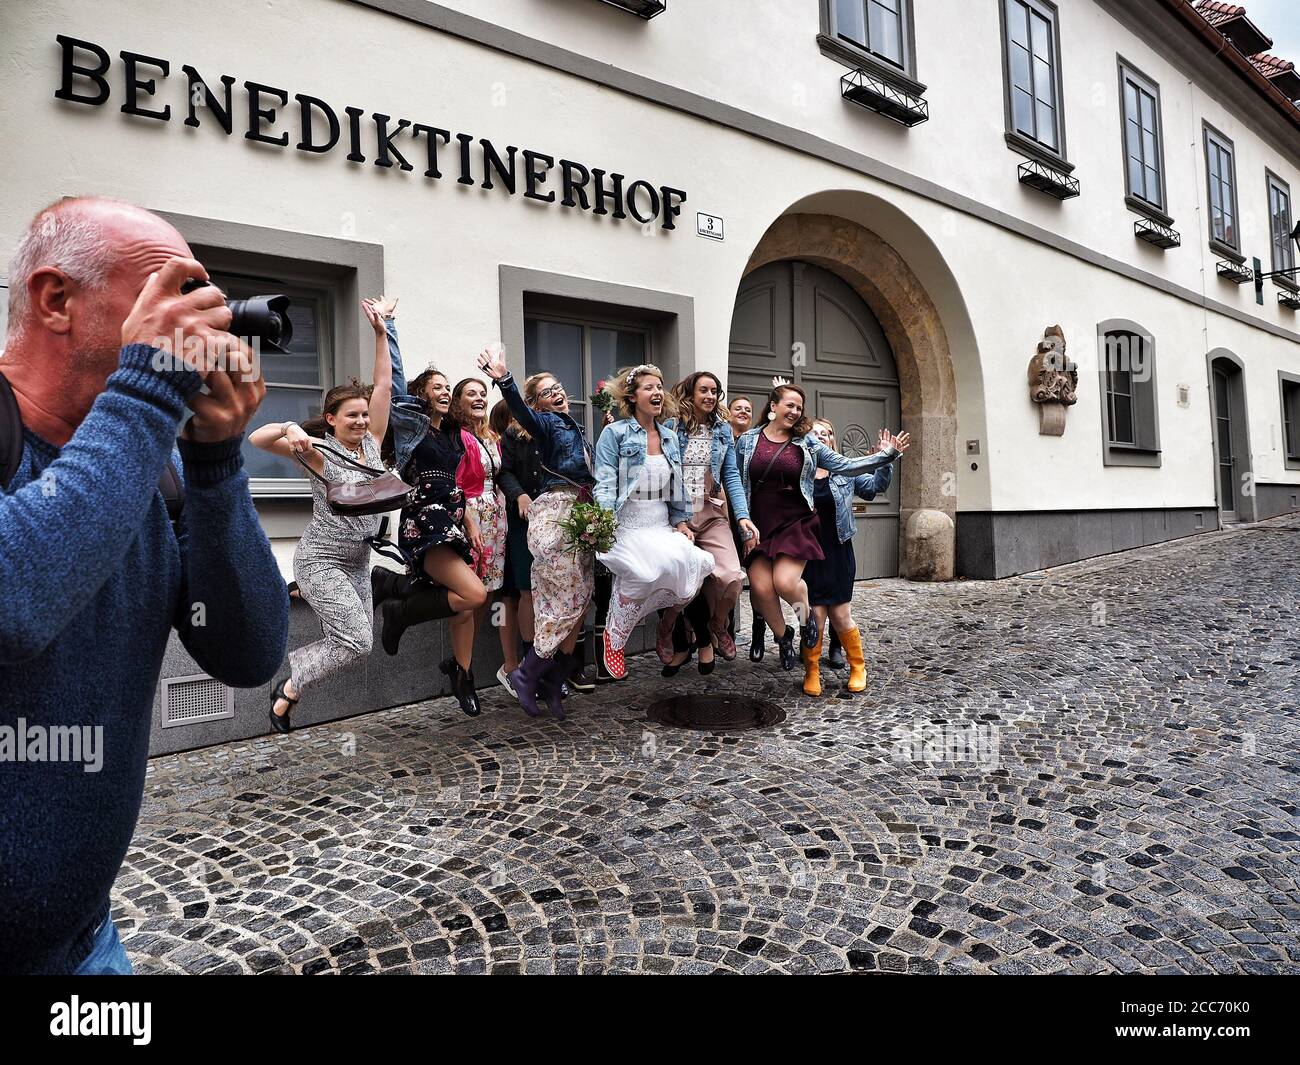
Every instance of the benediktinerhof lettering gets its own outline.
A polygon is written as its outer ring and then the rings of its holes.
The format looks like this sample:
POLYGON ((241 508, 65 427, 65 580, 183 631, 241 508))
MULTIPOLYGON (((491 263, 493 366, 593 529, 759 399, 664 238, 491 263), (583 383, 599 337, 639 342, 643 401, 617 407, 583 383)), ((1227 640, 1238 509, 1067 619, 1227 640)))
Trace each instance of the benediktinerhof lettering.
POLYGON ((0 127, 5 159, 0 298, 0 973, 55 979, 13 982, 7 1038, 185 1053, 201 1016, 294 1018, 258 1027, 259 1050, 349 1053, 424 1034, 428 993, 403 983, 206 981, 197 999, 186 976, 750 975, 981 976, 975 983, 873 984, 872 1011, 914 1051, 967 1050, 971 1017, 1037 1042, 1252 1045, 1287 1017, 1271 976, 1300 975, 1300 838, 1297 770, 1300 622, 1300 29, 1290 0, 517 0, 32 1, 0 5, 0 127), (1200 977, 1191 981, 1016 982, 1047 975, 1200 977))
MULTIPOLYGON (((492 189, 499 185, 509 193, 546 203, 558 202, 562 206, 647 224, 656 223, 671 231, 687 194, 682 190, 641 180, 628 181, 624 175, 511 145, 500 150, 489 140, 350 106, 342 108, 344 120, 328 102, 315 96, 294 92, 291 106, 289 91, 250 81, 242 82, 247 108, 236 109, 234 94, 235 77, 220 75, 221 96, 217 95, 193 65, 181 64, 186 81, 184 125, 200 127, 200 112, 231 136, 239 118, 246 118, 244 138, 259 143, 288 148, 292 140, 288 128, 275 133, 276 123, 288 124, 287 110, 295 115, 298 138, 292 147, 301 152, 326 155, 342 143, 348 162, 411 171, 417 169, 404 152, 426 164, 423 175, 432 180, 443 178, 439 155, 458 183, 492 189)), ((98 44, 57 34, 62 53, 61 77, 55 98, 90 106, 104 106, 113 95, 108 77, 114 64, 109 52, 98 44)), ((121 50, 119 73, 125 84, 121 113, 166 122, 172 121, 172 104, 149 104, 171 72, 171 61, 121 50)))

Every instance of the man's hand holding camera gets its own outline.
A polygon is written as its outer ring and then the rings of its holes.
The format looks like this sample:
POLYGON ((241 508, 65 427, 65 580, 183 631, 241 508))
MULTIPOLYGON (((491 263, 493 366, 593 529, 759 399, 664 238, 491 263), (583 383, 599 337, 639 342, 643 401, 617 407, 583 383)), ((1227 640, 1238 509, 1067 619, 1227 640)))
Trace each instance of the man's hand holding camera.
POLYGON ((182 433, 184 438, 203 443, 220 442, 241 435, 265 395, 265 385, 255 355, 246 343, 228 331, 233 317, 222 292, 210 283, 183 293, 182 286, 193 278, 208 282, 207 271, 194 259, 174 257, 149 277, 122 329, 122 345, 147 344, 171 356, 173 368, 189 368, 200 374, 208 391, 195 394, 188 402, 193 412, 182 433))

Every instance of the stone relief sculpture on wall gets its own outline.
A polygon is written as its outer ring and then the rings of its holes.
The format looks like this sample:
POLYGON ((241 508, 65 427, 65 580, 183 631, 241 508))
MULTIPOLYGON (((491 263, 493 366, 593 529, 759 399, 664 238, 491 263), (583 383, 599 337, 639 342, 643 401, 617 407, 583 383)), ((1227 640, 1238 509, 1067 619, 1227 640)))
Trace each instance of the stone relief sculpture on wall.
POLYGON ((1077 402, 1078 366, 1066 356, 1066 343, 1060 325, 1047 327, 1028 368, 1028 382, 1031 401, 1037 405, 1039 413, 1040 435, 1062 436, 1065 428, 1067 407, 1077 402))

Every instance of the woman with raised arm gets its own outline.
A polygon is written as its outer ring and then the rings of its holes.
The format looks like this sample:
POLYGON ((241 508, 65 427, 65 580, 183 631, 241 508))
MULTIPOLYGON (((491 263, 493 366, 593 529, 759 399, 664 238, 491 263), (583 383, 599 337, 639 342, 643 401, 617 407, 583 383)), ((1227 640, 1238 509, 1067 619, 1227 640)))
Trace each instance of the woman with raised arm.
MULTIPOLYGON (((614 575, 605 633, 605 666, 614 678, 627 675, 623 648, 638 622, 654 610, 679 608, 695 597, 716 564, 712 554, 695 546, 677 434, 660 421, 674 410, 658 367, 644 364, 620 370, 606 385, 620 417, 604 429, 596 446, 596 501, 616 514, 618 525, 614 546, 597 557, 614 575)), ((672 621, 667 624, 667 637, 671 639, 672 621)), ((666 636, 660 623, 660 643, 666 636)))
POLYGON ((540 493, 529 505, 527 543, 535 563, 532 568, 534 642, 518 668, 508 677, 525 712, 534 717, 540 713, 539 694, 544 697, 551 715, 563 719, 562 685, 574 663, 573 655, 593 593, 593 553, 572 548, 561 526, 579 500, 590 500, 595 481, 591 450, 584 427, 569 414, 568 397, 563 385, 551 373, 541 372, 527 377, 522 395, 505 363, 504 352, 498 345, 480 354, 480 369, 495 381, 515 418, 537 446, 541 473, 540 493))
POLYGON ((792 670, 797 659, 794 644, 795 629, 785 622, 781 602, 791 604, 799 621, 803 647, 812 648, 818 641, 818 628, 810 609, 803 573, 808 560, 824 558, 818 535, 818 521, 813 498, 814 476, 817 468, 848 476, 870 473, 891 463, 908 445, 908 434, 892 437, 879 452, 853 460, 837 453, 810 434, 811 422, 804 414, 805 395, 802 389, 777 377, 765 407, 763 423, 743 434, 737 442, 737 457, 748 506, 756 521, 761 539, 746 559, 752 594, 772 631, 777 634, 782 670, 792 670))
MULTIPOLYGON (((838 634, 850 668, 846 691, 857 694, 866 688, 866 666, 860 632, 853 620, 851 606, 856 570, 853 540, 856 530, 853 503, 854 496, 870 501, 878 494, 887 490, 892 480, 893 465, 884 465, 872 473, 852 477, 817 469, 814 480, 814 505, 818 516, 819 540, 824 557, 820 560, 810 560, 805 570, 810 605, 818 628, 817 645, 802 650, 805 673, 803 691, 810 696, 821 695, 820 660, 823 633, 828 615, 832 634, 838 634)), ((837 444, 833 425, 824 418, 812 422, 812 433, 828 449, 835 452, 837 444)), ((902 454, 907 445, 884 430, 879 430, 877 452, 891 445, 902 454)))
MULTIPOLYGON (((725 409, 720 406, 723 395, 720 379, 710 371, 696 371, 672 388, 672 398, 679 414, 663 425, 676 433, 686 495, 690 511, 689 525, 696 545, 713 556, 715 565, 701 592, 708 604, 706 632, 696 634, 700 673, 711 673, 714 647, 725 661, 732 661, 737 653, 733 636, 728 627, 728 618, 740 595, 743 575, 729 514, 734 515, 742 538, 752 547, 758 544, 758 531, 750 519, 736 463, 733 435, 725 409)), ((667 667, 678 666, 686 654, 673 643, 672 625, 679 611, 671 608, 660 621, 656 650, 667 667)))
POLYGON ((289 652, 289 674, 275 686, 268 715, 273 729, 281 734, 291 731, 291 710, 312 685, 368 655, 372 645, 372 618, 369 539, 379 531, 379 516, 339 516, 328 507, 324 480, 353 483, 370 476, 347 461, 382 470, 380 443, 388 427, 392 381, 391 367, 385 343, 384 319, 392 314, 395 302, 379 297, 362 301, 362 307, 376 334, 374 384, 368 387, 355 382, 330 389, 324 398, 321 416, 300 425, 290 422, 266 424, 249 435, 252 444, 270 453, 300 461, 310 473, 314 513, 295 549, 293 567, 298 592, 322 620, 323 639, 289 652))
POLYGON ((416 377, 403 392, 404 377, 395 321, 389 319, 386 323, 388 347, 393 368, 394 394, 390 418, 395 469, 415 488, 415 498, 402 509, 397 540, 414 573, 409 583, 380 574, 376 582, 383 597, 381 641, 387 654, 396 655, 402 634, 412 625, 438 618, 453 616, 450 632, 453 654, 440 665, 463 712, 474 717, 481 713, 471 666, 474 633, 473 614, 487 602, 487 591, 473 568, 464 492, 455 479, 467 449, 459 424, 450 413, 451 387, 446 376, 432 365, 416 377))

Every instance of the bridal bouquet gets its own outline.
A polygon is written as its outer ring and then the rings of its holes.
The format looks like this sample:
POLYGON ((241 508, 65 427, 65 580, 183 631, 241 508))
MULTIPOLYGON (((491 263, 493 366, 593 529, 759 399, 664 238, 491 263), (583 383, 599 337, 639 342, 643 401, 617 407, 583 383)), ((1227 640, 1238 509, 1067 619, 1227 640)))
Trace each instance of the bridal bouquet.
POLYGON ((585 550, 603 553, 609 551, 615 540, 616 519, 614 513, 596 503, 579 502, 573 506, 568 516, 559 523, 568 538, 569 546, 576 551, 585 550))
POLYGON ((610 412, 613 406, 613 397, 607 389, 605 380, 597 381, 596 390, 590 397, 594 409, 604 414, 610 412))

